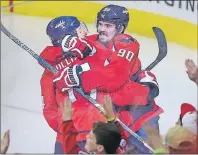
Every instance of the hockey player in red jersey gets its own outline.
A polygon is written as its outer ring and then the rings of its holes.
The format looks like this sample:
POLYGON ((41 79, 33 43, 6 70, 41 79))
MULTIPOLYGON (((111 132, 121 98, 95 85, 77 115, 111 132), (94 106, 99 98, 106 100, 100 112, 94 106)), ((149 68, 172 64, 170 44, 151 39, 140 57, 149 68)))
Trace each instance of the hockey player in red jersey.
MULTIPOLYGON (((85 72, 80 65, 75 65, 71 67, 68 67, 61 71, 54 77, 54 81, 59 89, 63 91, 68 90, 73 87, 81 86, 87 94, 97 88, 98 94, 110 93, 114 104, 118 106, 119 112, 122 108, 122 118, 130 127, 136 131, 140 130, 144 122, 149 121, 158 129, 158 115, 164 111, 154 103, 154 99, 159 93, 159 89, 154 75, 150 72, 144 71, 140 71, 141 67, 141 64, 138 58, 139 48, 139 43, 132 37, 124 33, 129 21, 129 15, 126 8, 115 5, 108 5, 99 12, 97 18, 97 30, 99 34, 87 38, 89 43, 94 40, 110 51, 110 56, 106 60, 103 67, 92 68, 88 65, 85 72), (142 89, 140 84, 144 85, 147 89, 142 89), (89 78, 89 81, 83 80, 89 78), (140 93, 138 93, 140 89, 140 93), (133 104, 133 106, 129 105, 133 104)), ((62 44, 63 52, 71 52, 80 59, 84 59, 88 56, 87 49, 83 49, 81 45, 84 40, 78 40, 70 35, 64 37, 62 44)))
MULTIPOLYGON (((101 113, 85 99, 81 96, 76 93, 71 89, 67 92, 62 92, 57 89, 53 82, 53 74, 49 70, 45 69, 40 81, 41 87, 41 91, 44 105, 43 114, 48 124, 57 134, 55 148, 55 154, 63 153, 62 146, 62 140, 61 136, 59 132, 60 128, 60 124, 62 123, 62 115, 61 111, 60 106, 65 99, 68 98, 72 101, 72 106, 74 110, 73 117, 73 121, 75 122, 75 126, 78 130, 79 134, 78 133, 77 139, 80 143, 82 140, 86 140, 86 135, 90 132, 88 131, 92 128, 92 124, 96 121, 105 121, 104 117, 100 114, 101 113)), ((41 52, 40 56, 53 66, 58 70, 61 70, 62 68, 77 64, 81 64, 86 67, 86 63, 84 63, 84 60, 80 60, 76 58, 72 58, 64 59, 65 55, 70 53, 63 53, 60 44, 62 39, 66 34, 70 34, 74 36, 83 37, 86 35, 86 31, 82 27, 82 26, 76 17, 70 16, 64 16, 62 17, 58 17, 49 22, 47 29, 47 34, 51 39, 53 46, 48 46, 41 52)), ((101 64, 96 64, 102 62, 95 59, 98 57, 105 60, 106 56, 105 54, 94 57, 89 57, 88 61, 94 61, 93 66, 101 66, 101 64)))

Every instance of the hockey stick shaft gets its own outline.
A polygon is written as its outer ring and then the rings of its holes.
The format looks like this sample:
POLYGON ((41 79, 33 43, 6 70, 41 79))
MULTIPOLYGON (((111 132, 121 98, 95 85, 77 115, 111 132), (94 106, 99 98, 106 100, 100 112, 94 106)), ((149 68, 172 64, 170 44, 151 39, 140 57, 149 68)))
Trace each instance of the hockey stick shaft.
MULTIPOLYGON (((40 63, 48 69, 54 74, 56 74, 58 71, 43 59, 32 50, 28 47, 22 42, 17 38, 10 33, 3 25, 1 22, 1 31, 4 33, 19 46, 29 53, 31 55, 40 63)), ((144 146, 148 148, 150 152, 148 153, 152 153, 153 151, 153 149, 139 136, 127 126, 121 121, 118 118, 117 120, 123 128, 124 129, 136 138, 141 142, 145 145, 144 146)), ((80 88, 74 88, 75 92, 76 91, 85 98, 93 104, 98 110, 103 111, 104 111, 103 107, 99 104, 92 98, 84 93, 80 88)))
POLYGON ((1 24, 1 31, 6 35, 19 46, 29 53, 31 55, 40 63, 48 69, 54 73, 52 74, 56 74, 57 72, 57 70, 49 64, 43 59, 32 50, 21 41, 13 35, 6 29, 2 23, 1 24))

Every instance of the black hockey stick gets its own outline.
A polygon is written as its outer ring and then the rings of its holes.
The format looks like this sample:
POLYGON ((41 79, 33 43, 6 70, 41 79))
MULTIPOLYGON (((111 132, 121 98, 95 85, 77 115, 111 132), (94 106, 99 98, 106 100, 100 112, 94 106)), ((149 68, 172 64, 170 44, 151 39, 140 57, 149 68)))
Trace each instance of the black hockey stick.
MULTIPOLYGON (((43 59, 37 54, 27 46, 21 41, 13 35, 4 27, 2 23, 1 24, 1 31, 6 35, 19 46, 26 51, 31 55, 40 63, 53 73, 54 75, 57 74, 58 71, 47 62, 43 59)), ((153 153, 153 149, 138 135, 133 131, 126 125, 120 120, 117 117, 117 120, 122 127, 128 132, 141 142, 142 142, 144 146, 145 146, 149 153, 153 153)), ((104 111, 104 109, 99 103, 88 95, 84 93, 82 89, 80 88, 74 88, 75 92, 76 91, 85 98, 100 111, 104 111)))
POLYGON ((159 52, 156 59, 147 67, 145 69, 146 71, 150 71, 151 70, 167 55, 167 43, 166 38, 163 32, 160 28, 156 27, 154 27, 152 28, 157 39, 158 44, 159 52))

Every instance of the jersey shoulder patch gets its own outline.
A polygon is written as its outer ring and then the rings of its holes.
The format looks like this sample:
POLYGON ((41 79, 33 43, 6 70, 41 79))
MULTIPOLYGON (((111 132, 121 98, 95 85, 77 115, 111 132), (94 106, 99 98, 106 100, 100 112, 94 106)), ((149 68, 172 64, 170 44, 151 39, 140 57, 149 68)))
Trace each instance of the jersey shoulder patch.
POLYGON ((122 42, 120 43, 125 43, 129 44, 131 42, 136 42, 137 40, 131 36, 127 34, 121 34, 117 36, 116 36, 114 40, 117 41, 122 42))
POLYGON ((129 41, 135 42, 135 39, 131 37, 129 38, 124 38, 120 40, 120 42, 129 43, 131 42, 129 41))

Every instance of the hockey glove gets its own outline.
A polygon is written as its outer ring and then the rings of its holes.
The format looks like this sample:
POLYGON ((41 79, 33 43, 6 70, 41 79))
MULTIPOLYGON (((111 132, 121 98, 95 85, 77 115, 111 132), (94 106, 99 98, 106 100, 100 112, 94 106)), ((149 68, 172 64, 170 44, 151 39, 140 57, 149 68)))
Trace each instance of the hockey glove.
POLYGON ((62 69, 54 76, 53 81, 54 82, 56 83, 56 87, 63 92, 68 90, 73 87, 76 87, 80 85, 80 80, 79 76, 81 71, 82 70, 80 66, 76 65, 73 66, 69 67, 67 67, 62 69))
POLYGON ((151 99, 153 99, 159 95, 159 86, 157 82, 156 78, 154 74, 148 71, 142 70, 141 70, 138 76, 137 82, 141 84, 149 87, 150 89, 149 101, 151 99))
POLYGON ((73 56, 78 58, 79 59, 83 59, 90 55, 90 54, 95 52, 95 48, 89 44, 86 40, 71 36, 72 35, 66 35, 62 41, 62 42, 61 46, 64 52, 71 52, 73 56))

